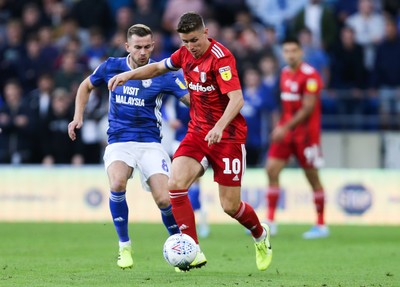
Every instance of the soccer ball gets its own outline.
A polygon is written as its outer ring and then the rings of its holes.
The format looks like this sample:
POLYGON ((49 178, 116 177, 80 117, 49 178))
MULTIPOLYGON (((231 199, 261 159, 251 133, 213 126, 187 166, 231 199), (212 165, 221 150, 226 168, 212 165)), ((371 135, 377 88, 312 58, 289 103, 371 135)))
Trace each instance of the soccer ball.
POLYGON ((192 263, 196 256, 197 252, 197 245, 193 238, 188 235, 181 233, 172 235, 168 238, 164 244, 163 251, 163 255, 166 261, 171 265, 175 267, 186 268, 192 263))

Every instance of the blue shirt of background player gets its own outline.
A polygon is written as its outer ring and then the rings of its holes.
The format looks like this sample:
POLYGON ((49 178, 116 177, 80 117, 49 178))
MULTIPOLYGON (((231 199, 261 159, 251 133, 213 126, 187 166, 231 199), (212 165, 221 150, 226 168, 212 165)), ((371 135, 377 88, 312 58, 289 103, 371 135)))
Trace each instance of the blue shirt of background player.
MULTIPOLYGON (((162 99, 165 94, 170 94, 179 99, 183 96, 188 93, 182 77, 176 73, 170 72, 151 79, 143 80, 129 80, 123 85, 117 87, 113 92, 109 91, 109 110, 108 115, 109 127, 107 131, 109 144, 120 142, 126 142, 130 141, 139 142, 161 142, 161 115, 160 108, 162 103, 162 99)), ((120 58, 109 58, 98 67, 90 77, 91 83, 96 87, 104 83, 107 84, 112 77, 120 73, 132 70, 129 64, 129 56, 120 58)), ((149 63, 154 62, 150 58, 149 63)))

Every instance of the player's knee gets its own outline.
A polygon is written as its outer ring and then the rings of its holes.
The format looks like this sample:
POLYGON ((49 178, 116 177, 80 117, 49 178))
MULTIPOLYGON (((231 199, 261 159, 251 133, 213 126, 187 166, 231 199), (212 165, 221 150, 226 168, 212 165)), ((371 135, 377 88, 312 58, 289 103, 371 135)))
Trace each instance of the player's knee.
POLYGON ((168 189, 171 190, 176 190, 187 189, 187 185, 186 187, 183 181, 173 177, 170 177, 168 181, 168 189))
POLYGON ((126 189, 126 183, 127 183, 125 179, 119 178, 115 178, 110 180, 110 189, 113 191, 117 192, 121 191, 125 191, 126 189))
POLYGON ((225 213, 231 216, 233 216, 237 211, 239 207, 239 205, 231 203, 224 203, 223 202, 222 207, 225 213))
POLYGON ((278 179, 279 174, 279 170, 272 166, 267 166, 266 169, 267 175, 269 179, 273 181, 278 179))
POLYGON ((158 207, 158 208, 162 209, 166 208, 170 205, 170 201, 169 197, 159 197, 154 199, 156 204, 158 207))

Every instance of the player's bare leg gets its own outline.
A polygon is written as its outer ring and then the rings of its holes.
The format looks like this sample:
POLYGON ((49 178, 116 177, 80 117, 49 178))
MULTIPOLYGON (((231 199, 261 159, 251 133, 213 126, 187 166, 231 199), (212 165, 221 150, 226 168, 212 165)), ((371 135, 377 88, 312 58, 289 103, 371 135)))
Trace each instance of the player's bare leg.
POLYGON ((268 179, 268 185, 266 194, 267 210, 267 216, 266 214, 267 222, 268 226, 269 224, 271 234, 272 236, 276 235, 278 231, 276 222, 275 221, 275 214, 280 195, 280 191, 279 176, 286 164, 285 160, 274 158, 268 158, 266 165, 266 171, 268 179))
POLYGON ((270 243, 269 227, 267 225, 263 226, 260 222, 253 208, 245 202, 241 201, 241 186, 227 186, 219 185, 219 194, 221 205, 225 213, 229 215, 250 231, 255 241, 256 255, 256 260, 257 268, 262 271, 267 269, 271 263, 272 259, 272 247, 270 243))
POLYGON ((121 161, 116 161, 111 163, 107 170, 110 188, 110 199, 109 201, 110 209, 114 224, 116 230, 119 238, 119 253, 117 265, 123 269, 132 267, 133 265, 131 242, 128 233, 128 214, 129 212, 125 196, 127 181, 133 172, 133 168, 130 167, 125 163, 121 161))
MULTIPOLYGON (((197 235, 195 217, 188 195, 188 189, 190 185, 202 175, 204 171, 202 165, 194 159, 186 156, 181 156, 174 159, 172 163, 171 176, 168 183, 170 198, 172 206, 172 210, 176 221, 182 233, 184 233, 192 237, 198 245, 199 244, 197 235)), ((194 261, 190 264, 189 269, 195 268, 199 268, 205 265, 207 262, 206 258, 199 247, 198 253, 194 261)))
POLYGON ((325 195, 323 187, 320 180, 319 175, 318 169, 314 168, 305 168, 304 171, 307 179, 312 187, 314 200, 317 216, 316 224, 308 231, 303 234, 303 238, 307 239, 311 239, 322 238, 329 236, 329 228, 325 224, 324 215, 325 195))

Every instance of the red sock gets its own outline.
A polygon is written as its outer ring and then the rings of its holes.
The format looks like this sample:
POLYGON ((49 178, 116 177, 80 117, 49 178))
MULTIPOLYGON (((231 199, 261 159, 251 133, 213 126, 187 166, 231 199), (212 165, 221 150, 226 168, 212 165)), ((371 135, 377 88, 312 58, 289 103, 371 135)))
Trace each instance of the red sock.
POLYGON ((274 221, 275 211, 278 203, 280 192, 280 188, 277 186, 269 186, 266 195, 266 199, 268 207, 267 215, 267 219, 270 221, 274 221))
POLYGON ((195 217, 193 211, 192 206, 188 197, 188 190, 187 189, 183 190, 171 190, 169 191, 172 208, 172 212, 181 232, 186 234, 190 236, 194 239, 196 243, 198 243, 198 239, 196 231, 195 217))
POLYGON ((324 211, 325 195, 323 189, 318 190, 314 191, 314 202, 316 207, 317 217, 317 224, 319 225, 323 225, 324 223, 324 211))
POLYGON ((242 201, 240 204, 238 211, 232 216, 234 218, 241 224, 245 227, 251 231, 253 237, 255 238, 259 238, 262 234, 263 232, 263 228, 253 208, 248 204, 247 203, 242 201))

